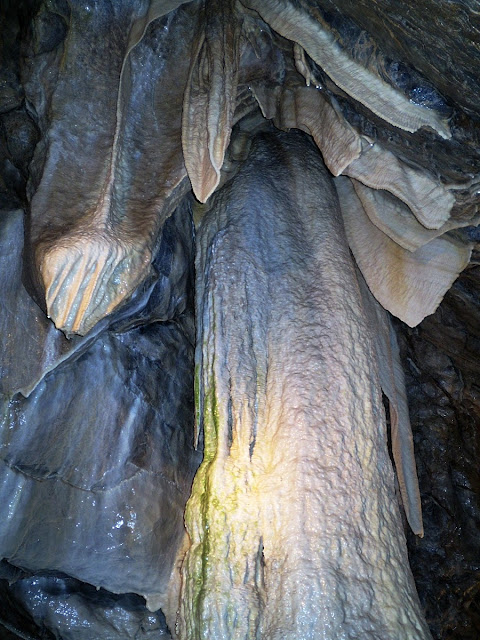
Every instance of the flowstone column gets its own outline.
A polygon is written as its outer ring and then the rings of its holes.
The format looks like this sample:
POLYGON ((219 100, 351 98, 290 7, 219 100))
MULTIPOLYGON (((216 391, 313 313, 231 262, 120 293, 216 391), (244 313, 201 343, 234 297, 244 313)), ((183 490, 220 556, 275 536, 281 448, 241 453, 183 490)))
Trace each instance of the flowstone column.
POLYGON ((185 515, 191 544, 183 565, 183 594, 176 632, 184 640, 284 640, 329 639, 396 640, 429 638, 410 571, 394 487, 394 476, 387 449, 387 435, 372 341, 341 221, 335 191, 317 150, 304 134, 262 134, 253 141, 250 155, 236 178, 219 192, 199 231, 197 265, 197 407, 206 450, 185 515))

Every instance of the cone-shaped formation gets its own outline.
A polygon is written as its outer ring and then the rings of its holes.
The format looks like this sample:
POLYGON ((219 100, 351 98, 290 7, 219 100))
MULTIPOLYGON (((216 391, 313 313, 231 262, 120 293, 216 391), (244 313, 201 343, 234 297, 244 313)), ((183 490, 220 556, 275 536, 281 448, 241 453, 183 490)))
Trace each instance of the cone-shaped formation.
POLYGON ((345 637, 429 639, 408 565, 387 445, 387 437, 373 343, 342 226, 335 191, 318 153, 306 136, 291 134, 264 135, 253 141, 250 155, 235 179, 218 194, 199 231, 197 273, 197 359, 198 393, 205 447, 204 460, 196 477, 185 517, 191 543, 183 567, 183 592, 177 630, 182 640, 270 638, 336 639, 345 637))
POLYGON ((220 172, 230 137, 233 116, 235 108, 238 79, 240 27, 234 0, 208 0, 205 9, 205 19, 201 24, 196 55, 192 67, 184 99, 182 138, 185 162, 195 195, 201 202, 205 202, 218 185, 220 180, 220 172))

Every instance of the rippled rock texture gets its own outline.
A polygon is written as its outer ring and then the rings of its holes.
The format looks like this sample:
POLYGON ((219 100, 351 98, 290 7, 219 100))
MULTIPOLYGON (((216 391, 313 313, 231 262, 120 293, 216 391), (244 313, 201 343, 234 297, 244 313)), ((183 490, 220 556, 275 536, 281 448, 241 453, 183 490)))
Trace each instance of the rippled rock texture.
POLYGON ((371 294, 395 317, 406 378, 423 506, 424 538, 408 533, 410 561, 428 625, 435 640, 476 639, 480 632, 478 585, 479 447, 478 365, 479 79, 479 17, 469 2, 310 0, 98 1, 35 0, 2 3, 0 51, 0 542, 0 618, 5 637, 117 640, 128 637, 235 638, 300 638, 333 637, 429 638, 410 577, 394 489, 394 467, 410 525, 422 534, 407 416, 399 439, 398 407, 406 405, 388 319, 371 294), (312 176, 323 160, 336 182, 348 244, 368 286, 359 296, 335 203, 324 219, 299 215, 305 202, 324 198, 312 176), (306 265, 322 232, 335 267, 306 265), (341 545, 366 568, 365 581, 353 579, 342 562, 341 545), (388 398, 393 465, 389 462, 380 387, 388 398), (324 465, 337 440, 335 425, 348 434, 335 463, 324 465), (341 482, 348 518, 341 515, 332 476, 354 476, 341 482), (273 388, 262 388, 262 361, 277 367, 273 388), (263 423, 262 398, 286 397, 263 423), (284 151, 259 153, 263 135, 276 140, 284 151), (373 313, 338 313, 351 300, 373 313), (322 359, 315 349, 333 343, 336 357, 322 359), (205 454, 186 513, 185 508, 204 445, 205 454), (347 353, 359 352, 358 377, 347 353), (327 336, 328 308, 337 319, 327 336), (347 379, 344 395, 330 391, 347 379))
POLYGON ((181 638, 323 638, 429 637, 407 564, 399 511, 395 507, 393 472, 389 462, 377 360, 374 355, 375 336, 371 333, 345 236, 334 185, 315 148, 305 135, 271 133, 254 139, 248 159, 232 183, 219 192, 198 231, 197 284, 197 351, 200 424, 204 432, 204 459, 196 477, 185 519, 192 543, 184 562, 182 608, 178 622, 181 638))

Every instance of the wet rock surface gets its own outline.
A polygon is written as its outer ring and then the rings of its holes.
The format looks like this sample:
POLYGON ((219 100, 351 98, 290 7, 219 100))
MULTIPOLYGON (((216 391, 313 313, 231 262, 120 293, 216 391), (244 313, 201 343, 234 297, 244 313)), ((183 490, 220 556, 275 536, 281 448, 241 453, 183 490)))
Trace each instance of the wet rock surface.
MULTIPOLYGON (((480 116, 478 93, 480 89, 480 79, 474 71, 480 60, 480 50, 478 37, 480 30, 480 21, 478 13, 472 3, 462 1, 453 3, 448 0, 422 0, 413 4, 406 0, 379 0, 372 2, 364 0, 321 0, 317 2, 307 0, 307 4, 313 5, 317 4, 330 10, 340 22, 339 14, 351 18, 371 35, 384 51, 394 59, 409 63, 426 77, 438 91, 466 109, 480 116)), ((420 91, 418 98, 423 99, 420 91)))
POLYGON ((26 110, 24 98, 24 90, 21 82, 19 62, 21 45, 20 30, 20 16, 22 12, 19 8, 17 3, 9 2, 4 2, 0 8, 0 22, 2 26, 2 37, 0 41, 0 66, 1 70, 0 81, 0 208, 18 207, 25 204, 25 190, 28 177, 28 166, 39 138, 38 129, 26 110))
MULTIPOLYGON (((2 341, 1 494, 1 553, 13 565, 39 573, 55 570, 117 593, 136 592, 150 598, 153 608, 168 579, 174 556, 183 536, 183 512, 199 457, 193 448, 193 321, 191 313, 192 228, 187 205, 167 222, 154 265, 156 276, 130 304, 130 314, 124 311, 110 319, 110 328, 97 331, 95 338, 67 341, 29 297, 22 285, 19 264, 23 242, 23 211, 2 212, 1 222, 3 303, 0 319, 2 341)), ((111 596, 104 601, 71 594, 67 587, 56 588, 55 598, 50 592, 55 580, 24 578, 10 587, 4 585, 0 601, 10 597, 19 607, 20 621, 12 626, 21 628, 25 611, 44 627, 55 630, 56 638, 83 637, 73 634, 75 620, 85 619, 85 639, 98 625, 98 638, 145 637, 127 632, 148 615, 143 598, 135 598, 135 614, 128 613, 131 601, 111 596), (120 625, 116 631, 101 631, 104 625, 120 625)))
POLYGON ((161 611, 150 612, 146 609, 143 598, 134 594, 115 595, 81 582, 69 576, 53 572, 32 576, 15 568, 4 561, 0 564, 0 637, 4 640, 21 637, 30 640, 114 640, 124 640, 128 638, 139 640, 171 638, 161 611))
POLYGON ((480 129, 478 99, 479 75, 475 72, 480 56, 478 37, 480 21, 476 11, 466 3, 437 2, 423 1, 412 7, 409 3, 380 0, 374 3, 324 0, 301 0, 297 5, 306 7, 318 18, 339 45, 364 67, 370 69, 409 98, 411 102, 445 115, 449 120, 452 136, 451 140, 441 140, 425 129, 412 133, 400 130, 374 114, 362 104, 345 95, 313 60, 308 60, 314 77, 326 93, 334 95, 348 121, 365 135, 384 144, 400 158, 441 178, 444 184, 457 183, 456 197, 459 212, 478 209, 478 188, 480 129))
MULTIPOLYGON (((179 374, 191 366, 193 337, 188 272, 180 265, 191 249, 188 231, 177 218, 165 227, 155 273, 121 312, 85 338, 66 339, 47 319, 22 284, 23 212, 28 178, 38 178, 29 163, 39 139, 39 127, 25 99, 20 77, 21 35, 18 3, 10 1, 0 7, 1 40, 0 125, 0 266, 1 276, 0 344, 4 355, 11 350, 2 363, 2 508, 14 505, 10 497, 22 495, 14 514, 17 530, 36 539, 41 533, 37 525, 23 526, 35 504, 49 548, 25 547, 21 556, 15 535, 1 536, 9 546, 8 555, 24 566, 28 554, 35 575, 3 565, 0 581, 0 638, 66 639, 71 637, 115 640, 127 637, 168 637, 161 614, 148 612, 141 596, 123 592, 121 564, 115 563, 136 530, 115 506, 126 504, 121 477, 132 488, 131 512, 142 513, 159 491, 187 498, 189 481, 199 460, 184 432, 171 430, 174 412, 192 429, 192 385, 179 374), (85 561, 85 550, 100 549, 93 522, 101 502, 111 514, 100 527, 112 535, 114 549, 108 579, 117 571, 117 595, 93 587, 67 574, 85 561), (76 556, 66 544, 74 540, 78 523, 90 523, 76 556), (129 427, 121 436, 114 426, 126 417, 133 402, 138 404, 129 427), (179 398, 178 405, 157 406, 162 397, 179 398), (97 406, 106 419, 101 425, 92 418, 97 406), (139 424, 147 418, 150 427, 144 433, 139 424), (58 421, 50 419, 54 405, 58 421), (183 458, 183 468, 171 463, 183 458), (186 446, 187 458, 177 453, 186 446), (71 564, 60 566, 59 556, 71 564), (86 623, 75 627, 80 617, 86 623)), ((425 538, 409 537, 409 554, 419 593, 434 640, 475 640, 480 636, 479 495, 480 402, 479 267, 474 253, 472 267, 461 276, 437 312, 414 330, 397 323, 405 368, 424 511, 425 538)), ((445 182, 464 183, 465 189, 457 191, 458 214, 478 208, 479 137, 478 17, 469 2, 422 2, 323 0, 319 3, 348 47, 363 28, 393 63, 398 63, 396 79, 418 100, 440 109, 436 95, 426 92, 430 82, 451 110, 452 140, 444 142, 427 130, 411 134, 397 130, 335 90, 319 69, 319 78, 338 101, 345 116, 360 131, 380 141, 413 166, 426 168, 445 182)), ((54 62, 64 40, 68 3, 57 2, 55 12, 43 6, 34 23, 33 53, 54 62)), ((158 512, 151 517, 159 546, 172 539, 172 520, 158 512)), ((274 67, 278 65, 275 34, 256 26, 251 31, 268 44, 274 67)), ((40 6, 40 2, 24 2, 20 7, 24 28, 40 6)), ((152 539, 140 552, 146 567, 157 548, 152 539)), ((182 521, 177 501, 177 526, 182 521)), ((88 581, 93 574, 86 572, 81 577, 88 581)))
POLYGON ((476 639, 480 633, 480 477, 478 466, 480 451, 480 389, 478 383, 480 348, 478 319, 480 311, 479 291, 480 271, 477 265, 460 276, 436 313, 428 318, 416 329, 398 325, 407 386, 423 509, 425 537, 421 540, 409 534, 409 555, 419 594, 434 637, 439 640, 476 639))

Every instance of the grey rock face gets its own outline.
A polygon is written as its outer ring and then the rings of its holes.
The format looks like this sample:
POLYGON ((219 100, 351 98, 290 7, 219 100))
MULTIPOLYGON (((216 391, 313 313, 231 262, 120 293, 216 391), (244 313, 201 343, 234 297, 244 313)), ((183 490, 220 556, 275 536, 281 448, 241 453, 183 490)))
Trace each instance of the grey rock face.
MULTIPOLYGON (((57 0, 22 2, 7 0, 0 5, 0 206, 12 209, 24 206, 37 189, 27 230, 29 241, 48 240, 81 225, 94 242, 102 225, 88 226, 88 209, 99 203, 98 188, 109 186, 107 242, 99 247, 108 249, 131 234, 157 256, 151 273, 149 256, 143 264, 148 268, 129 302, 82 337, 65 338, 45 316, 41 291, 34 303, 18 274, 35 260, 31 245, 23 252, 22 214, 0 214, 0 391, 2 429, 0 438, 2 518, 0 532, 11 557, 41 567, 49 563, 122 589, 154 587, 150 604, 156 607, 159 586, 172 560, 162 545, 178 545, 182 529, 180 512, 198 459, 186 434, 173 428, 177 421, 192 426, 191 380, 191 345, 193 341, 190 275, 182 264, 191 260, 191 229, 186 229, 187 211, 170 219, 158 239, 157 232, 189 188, 181 148, 183 99, 191 72, 199 83, 190 88, 192 109, 198 120, 189 137, 196 152, 197 135, 216 129, 226 140, 228 123, 217 108, 219 96, 237 104, 233 121, 256 108, 255 101, 282 115, 274 120, 281 129, 322 123, 317 111, 296 97, 308 87, 295 69, 293 37, 289 28, 281 36, 253 12, 243 12, 241 3, 209 3, 210 23, 194 1, 176 11, 182 0, 93 2, 57 0), (226 33, 241 28, 239 68, 224 66, 214 28, 208 55, 198 55, 218 16, 214 6, 231 7, 226 33), (208 114, 197 107, 198 85, 208 100, 210 85, 216 87, 208 114), (221 73, 239 78, 237 97, 221 73), (147 560, 160 549, 160 567, 153 568, 147 560), (28 32, 29 49, 19 46, 28 32), (116 136, 118 154, 111 151, 116 136)), ((479 26, 475 3, 462 0, 432 1, 274 0, 254 3, 243 0, 243 5, 272 5, 298 8, 316 19, 351 60, 386 82, 424 112, 443 117, 453 137, 444 140, 428 128, 405 132, 382 117, 344 92, 307 53, 303 60, 310 91, 322 98, 340 119, 345 117, 365 143, 383 147, 416 171, 423 171, 456 197, 451 217, 462 225, 477 223, 480 163, 478 90, 479 26)), ((471 271, 466 289, 457 289, 449 303, 419 329, 408 332, 410 389, 426 511, 426 537, 411 542, 416 578, 435 638, 478 638, 478 465, 478 273, 471 271)), ((107 611, 114 611, 120 637, 134 633, 138 620, 149 620, 146 609, 129 614, 133 596, 90 600, 81 587, 72 587, 73 577, 21 575, 0 597, 25 609, 23 633, 37 634, 34 616, 47 616, 51 631, 41 630, 42 637, 65 636, 75 629, 75 611, 92 620, 87 636, 100 638, 109 625, 107 611), (61 591, 72 604, 72 618, 62 618, 60 597, 50 591, 61 591)), ((478 243, 478 232, 471 228, 467 236, 478 243)), ((218 147, 210 137, 211 151, 218 156, 218 147)))
POLYGON ((155 609, 159 606, 159 600, 170 574, 175 552, 183 537, 183 512, 199 457, 193 448, 193 327, 189 305, 192 235, 187 206, 167 223, 156 265, 156 283, 149 282, 138 316, 113 316, 114 326, 92 339, 67 340, 31 301, 21 285, 18 263, 23 240, 22 213, 18 211, 3 216, 1 237, 5 247, 1 280, 5 283, 2 322, 4 388, 1 427, 1 555, 15 565, 34 571, 56 570, 117 593, 134 592, 144 595, 155 609))
POLYGON ((114 4, 102 3, 87 5, 77 2, 65 9, 63 3, 53 3, 55 14, 68 22, 70 35, 53 49, 33 51, 24 66, 24 80, 27 97, 35 111, 43 137, 31 164, 28 260, 33 284, 57 327, 68 333, 84 334, 133 293, 148 277, 160 230, 188 189, 181 148, 181 107, 190 65, 191 32, 195 30, 197 12, 188 8, 168 13, 175 6, 121 1, 114 4), (164 99, 163 86, 168 86, 168 99, 164 99))
POLYGON ((138 640, 167 640, 170 636, 162 612, 149 612, 146 608, 143 598, 134 594, 115 595, 64 575, 52 572, 30 576, 3 563, 0 567, 0 615, 2 622, 2 640, 9 631, 12 635, 6 637, 39 638, 46 640, 124 640, 127 638, 138 640))

